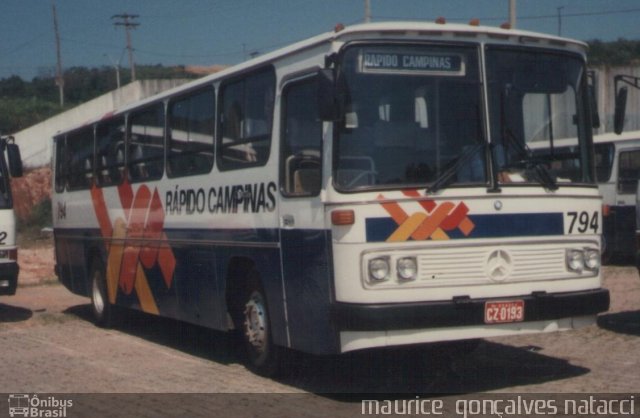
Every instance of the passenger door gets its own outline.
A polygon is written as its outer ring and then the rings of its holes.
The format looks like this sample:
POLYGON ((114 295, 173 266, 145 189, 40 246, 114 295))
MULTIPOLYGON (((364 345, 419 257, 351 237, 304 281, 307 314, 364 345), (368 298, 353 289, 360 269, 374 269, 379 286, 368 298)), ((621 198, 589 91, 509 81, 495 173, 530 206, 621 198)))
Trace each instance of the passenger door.
POLYGON ((317 80, 313 75, 292 81, 285 85, 282 94, 279 176, 281 198, 279 208, 282 270, 285 290, 290 338, 292 347, 315 352, 328 341, 318 336, 325 335, 329 325, 328 310, 331 292, 329 251, 330 235, 324 226, 324 211, 320 196, 322 187, 322 123, 319 119, 317 105, 317 80))

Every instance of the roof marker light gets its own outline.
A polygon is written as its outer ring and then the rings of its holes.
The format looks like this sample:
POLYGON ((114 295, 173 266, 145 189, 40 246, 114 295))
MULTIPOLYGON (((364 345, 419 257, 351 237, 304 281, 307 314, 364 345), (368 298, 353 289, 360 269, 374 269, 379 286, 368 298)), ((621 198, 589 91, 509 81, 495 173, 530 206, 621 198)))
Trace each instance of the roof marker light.
POLYGON ((472 26, 479 26, 480 24, 480 20, 477 18, 473 18, 469 21, 469 25, 472 26))
POLYGON ((446 24, 446 19, 444 17, 440 16, 441 17, 436 18, 435 23, 438 24, 446 24))
POLYGON ((345 29, 345 25, 341 23, 337 23, 334 27, 334 32, 339 32, 345 29))
POLYGON ((502 29, 507 29, 505 30, 511 29, 511 24, 509 22, 505 22, 500 25, 501 30, 502 29))

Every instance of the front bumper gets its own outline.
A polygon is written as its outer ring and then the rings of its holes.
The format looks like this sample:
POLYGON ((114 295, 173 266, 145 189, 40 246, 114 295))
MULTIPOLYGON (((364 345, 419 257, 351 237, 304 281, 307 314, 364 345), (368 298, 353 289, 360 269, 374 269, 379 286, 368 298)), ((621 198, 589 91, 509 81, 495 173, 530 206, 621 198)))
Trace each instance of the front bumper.
POLYGON ((524 322, 546 321, 564 318, 594 315, 608 310, 610 301, 609 291, 604 288, 584 291, 561 293, 553 293, 537 292, 532 294, 502 298, 473 299, 466 297, 456 298, 446 301, 382 304, 357 304, 336 302, 332 306, 332 318, 338 331, 377 331, 439 328, 461 326, 485 325, 484 318, 485 303, 503 300, 523 300, 525 305, 524 322))
POLYGON ((0 263, 0 295, 13 295, 16 293, 19 270, 19 266, 15 261, 10 263, 0 263))

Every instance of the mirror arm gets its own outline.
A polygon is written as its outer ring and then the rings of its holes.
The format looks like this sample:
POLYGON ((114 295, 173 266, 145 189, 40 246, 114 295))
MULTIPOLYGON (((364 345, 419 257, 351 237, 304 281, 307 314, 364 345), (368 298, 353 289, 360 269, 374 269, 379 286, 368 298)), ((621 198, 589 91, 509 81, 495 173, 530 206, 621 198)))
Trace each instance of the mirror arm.
POLYGON ((325 69, 329 69, 330 68, 335 67, 336 64, 338 59, 338 54, 335 52, 325 56, 324 65, 325 69))
POLYGON ((616 75, 614 78, 614 91, 616 91, 617 93, 619 83, 624 83, 629 85, 637 89, 640 89, 640 77, 631 76, 627 75, 616 75))

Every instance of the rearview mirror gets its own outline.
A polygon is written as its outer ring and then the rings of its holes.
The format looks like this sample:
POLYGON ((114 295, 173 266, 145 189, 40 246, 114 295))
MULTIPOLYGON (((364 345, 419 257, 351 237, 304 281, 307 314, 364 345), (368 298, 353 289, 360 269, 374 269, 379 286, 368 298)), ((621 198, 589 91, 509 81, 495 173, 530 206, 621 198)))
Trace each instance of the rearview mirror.
POLYGON ((624 128, 624 123, 626 111, 626 107, 628 91, 627 87, 621 87, 618 91, 615 98, 614 129, 615 134, 621 134, 624 128))
POLYGON ((13 177, 21 177, 23 174, 23 169, 20 151, 19 147, 14 143, 7 143, 7 152, 8 162, 10 174, 13 177))
POLYGON ((341 115, 341 107, 338 89, 334 69, 320 69, 318 72, 318 90, 317 94, 318 100, 318 110, 320 119, 324 121, 336 121, 340 119, 341 115))

